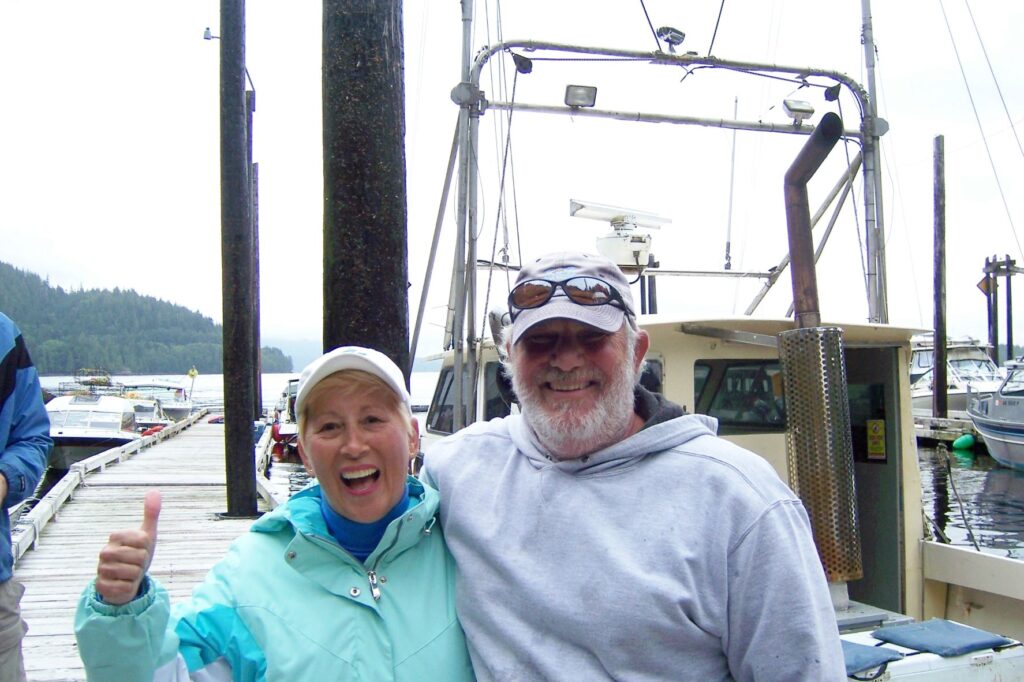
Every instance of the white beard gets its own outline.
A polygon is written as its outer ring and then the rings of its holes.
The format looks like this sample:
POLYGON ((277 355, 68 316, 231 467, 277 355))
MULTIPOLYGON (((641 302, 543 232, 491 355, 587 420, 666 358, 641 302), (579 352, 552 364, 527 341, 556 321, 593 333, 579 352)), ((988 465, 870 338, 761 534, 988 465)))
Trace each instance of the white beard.
MULTIPOLYGON (((634 412, 633 390, 637 377, 631 361, 623 362, 613 375, 606 376, 595 368, 565 373, 551 367, 533 378, 531 383, 524 382, 515 368, 515 361, 513 357, 509 373, 524 418, 534 431, 543 445, 558 459, 573 459, 603 448, 623 438, 627 431, 634 412), (586 410, 572 410, 573 404, 545 404, 542 384, 549 381, 553 383, 571 383, 593 378, 602 384, 602 393, 592 409, 586 410)), ((633 356, 632 349, 627 347, 627 357, 631 360, 633 356)))

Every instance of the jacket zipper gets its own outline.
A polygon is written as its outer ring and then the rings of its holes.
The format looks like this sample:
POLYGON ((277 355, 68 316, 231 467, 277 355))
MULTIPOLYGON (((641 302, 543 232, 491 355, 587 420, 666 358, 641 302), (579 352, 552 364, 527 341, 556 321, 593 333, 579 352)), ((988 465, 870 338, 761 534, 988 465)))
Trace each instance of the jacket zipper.
POLYGON ((375 601, 380 601, 381 593, 376 573, 377 568, 384 557, 397 543, 403 526, 405 521, 405 515, 399 521, 394 537, 390 545, 384 550, 380 554, 371 569, 367 571, 367 575, 371 593, 375 601))
POLYGON ((367 573, 371 594, 375 601, 379 601, 381 594, 378 584, 377 577, 375 571, 371 569, 367 573))

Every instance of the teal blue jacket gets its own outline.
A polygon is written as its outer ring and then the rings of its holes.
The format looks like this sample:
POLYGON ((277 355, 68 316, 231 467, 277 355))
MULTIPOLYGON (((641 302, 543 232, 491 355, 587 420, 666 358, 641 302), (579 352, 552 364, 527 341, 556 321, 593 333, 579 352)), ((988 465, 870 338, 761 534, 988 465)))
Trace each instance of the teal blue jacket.
POLYGON ((363 564, 339 546, 327 530, 321 511, 320 486, 309 487, 252 525, 251 531, 238 538, 195 590, 190 601, 170 609, 167 593, 154 579, 138 599, 119 607, 101 602, 90 584, 79 602, 75 625, 79 649, 89 680, 118 680, 185 679, 200 670, 218 680, 473 680, 462 630, 455 616, 454 563, 437 520, 438 493, 410 477, 410 496, 421 501, 389 525, 379 545, 363 564))

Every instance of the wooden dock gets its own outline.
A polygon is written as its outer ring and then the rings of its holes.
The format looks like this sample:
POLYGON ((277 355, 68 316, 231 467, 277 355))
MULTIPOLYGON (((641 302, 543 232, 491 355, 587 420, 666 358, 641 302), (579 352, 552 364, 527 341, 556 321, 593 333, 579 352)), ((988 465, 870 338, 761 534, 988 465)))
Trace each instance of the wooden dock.
POLYGON ((940 418, 914 414, 916 438, 924 440, 951 443, 961 436, 967 434, 972 434, 978 442, 982 442, 981 437, 974 427, 973 423, 970 419, 956 418, 940 418))
MULTIPOLYGON (((111 531, 140 525, 144 493, 151 488, 161 489, 163 501, 158 530, 158 545, 150 572, 166 586, 173 602, 188 597, 192 588, 224 554, 229 543, 251 525, 252 519, 222 519, 218 514, 226 510, 224 427, 198 415, 174 427, 180 431, 136 452, 108 451, 80 463, 17 525, 15 532, 16 576, 27 588, 22 601, 23 617, 30 627, 22 645, 29 680, 85 680, 73 632, 74 613, 81 592, 95 575, 98 554, 111 531)), ((282 495, 260 474, 261 511, 275 507, 282 495)), ((256 452, 266 452, 267 432, 256 452)))

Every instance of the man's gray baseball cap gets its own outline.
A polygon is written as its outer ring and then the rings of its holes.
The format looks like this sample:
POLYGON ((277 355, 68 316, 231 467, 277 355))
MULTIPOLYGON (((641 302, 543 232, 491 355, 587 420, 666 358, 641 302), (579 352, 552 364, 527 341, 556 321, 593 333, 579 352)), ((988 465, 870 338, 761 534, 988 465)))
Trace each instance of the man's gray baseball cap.
POLYGON ((567 319, 577 321, 609 333, 617 331, 626 319, 632 319, 634 309, 629 283, 622 271, 614 262, 600 255, 577 252, 557 252, 542 256, 524 265, 520 271, 513 288, 531 280, 545 280, 551 282, 562 282, 575 277, 590 277, 600 279, 614 289, 626 307, 626 311, 614 304, 594 305, 582 305, 574 302, 558 287, 546 302, 534 308, 518 309, 510 301, 510 311, 514 317, 511 341, 514 345, 526 331, 539 323, 554 319, 567 319))

